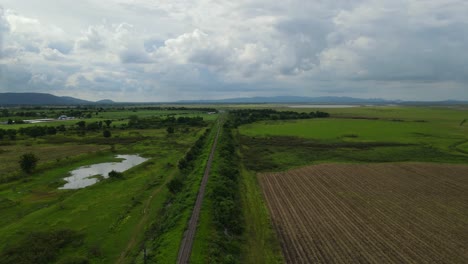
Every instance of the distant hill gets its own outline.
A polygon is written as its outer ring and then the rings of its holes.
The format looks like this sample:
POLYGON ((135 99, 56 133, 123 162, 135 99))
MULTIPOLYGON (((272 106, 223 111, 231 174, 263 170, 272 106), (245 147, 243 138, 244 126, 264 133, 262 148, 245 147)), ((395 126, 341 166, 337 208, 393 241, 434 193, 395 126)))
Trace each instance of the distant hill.
POLYGON ((96 101, 97 104, 114 104, 115 102, 109 99, 106 99, 102 100, 96 101))
POLYGON ((195 103, 312 103, 335 104, 363 104, 367 103, 372 104, 383 104, 396 103, 400 101, 392 101, 381 99, 364 99, 348 97, 311 97, 289 96, 276 96, 274 97, 254 97, 234 98, 214 100, 192 100, 180 101, 178 102, 195 103))
POLYGON ((64 96, 61 97, 50 94, 44 93, 0 93, 0 105, 72 105, 95 104, 108 104, 114 102, 110 100, 103 100, 96 102, 89 101, 76 98, 72 97, 64 96))
POLYGON ((453 105, 468 104, 468 101, 449 100, 439 101, 412 101, 392 100, 388 100, 377 98, 368 99, 348 97, 325 96, 321 97, 311 97, 289 96, 276 96, 274 97, 252 97, 234 98, 210 100, 190 100, 178 101, 178 103, 247 103, 251 104, 258 103, 276 103, 283 104, 287 103, 296 104, 337 104, 366 105, 364 104, 377 105, 389 104, 410 105, 453 105))

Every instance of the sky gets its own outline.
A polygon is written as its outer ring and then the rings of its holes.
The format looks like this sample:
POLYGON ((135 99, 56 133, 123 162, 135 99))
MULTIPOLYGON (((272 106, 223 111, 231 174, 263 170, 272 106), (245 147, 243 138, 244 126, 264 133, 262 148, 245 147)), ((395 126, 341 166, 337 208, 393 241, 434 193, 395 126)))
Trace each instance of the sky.
POLYGON ((285 0, 281 1, 263 0, 79 0, 0 0, 0 92, 41 92, 90 100, 111 99, 117 101, 168 101, 280 95, 303 96, 343 96, 411 100, 468 100, 468 0, 285 0))

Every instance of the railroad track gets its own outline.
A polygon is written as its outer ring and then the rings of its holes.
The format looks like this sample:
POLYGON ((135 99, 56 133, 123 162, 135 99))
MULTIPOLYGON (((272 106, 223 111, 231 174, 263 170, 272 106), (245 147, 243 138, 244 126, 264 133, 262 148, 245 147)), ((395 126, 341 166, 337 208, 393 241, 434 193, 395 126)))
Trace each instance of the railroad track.
POLYGON ((207 164, 205 170, 204 175, 201 182, 200 187, 191 217, 189 221, 188 227, 184 234, 183 240, 182 240, 178 255, 177 264, 184 264, 189 263, 189 261, 191 254, 197 226, 204 195, 212 164, 213 159, 217 144, 219 133, 220 133, 221 125, 219 122, 217 131, 211 150, 207 164))

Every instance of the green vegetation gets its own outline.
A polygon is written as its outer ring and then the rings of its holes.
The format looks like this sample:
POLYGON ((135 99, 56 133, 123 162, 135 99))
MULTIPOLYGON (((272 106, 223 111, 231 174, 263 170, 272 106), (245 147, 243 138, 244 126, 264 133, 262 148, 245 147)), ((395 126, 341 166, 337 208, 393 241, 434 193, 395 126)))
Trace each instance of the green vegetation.
POLYGON ((24 264, 36 263, 39 264, 47 264, 53 262, 59 254, 61 250, 65 249, 67 247, 76 247, 83 243, 83 236, 72 230, 64 229, 65 230, 49 231, 33 232, 29 234, 17 244, 9 247, 0 254, 0 263, 5 264, 11 263, 24 264))
POLYGON ((35 168, 39 159, 32 153, 26 153, 28 154, 23 154, 20 158, 19 163, 22 170, 27 173, 31 173, 35 168))
POLYGON ((197 232, 196 239, 194 243, 194 251, 191 257, 191 263, 239 263, 244 223, 243 223, 240 199, 239 176, 239 158, 236 153, 235 143, 229 129, 224 128, 219 139, 219 143, 215 157, 216 162, 212 168, 210 177, 207 186, 207 194, 204 200, 202 218, 200 225, 205 227, 201 233, 197 232))
POLYGON ((283 111, 278 111, 271 109, 238 109, 230 111, 230 116, 228 126, 231 127, 237 127, 243 124, 248 124, 259 121, 264 120, 286 120, 303 119, 320 118, 324 118, 329 117, 329 114, 324 112, 318 111, 306 113, 307 112, 283 111))
POLYGON ((207 194, 203 203, 199 225, 193 247, 191 263, 283 263, 278 242, 273 231, 265 205, 254 174, 243 169, 237 147, 238 143, 232 133, 231 125, 239 122, 234 113, 223 127, 213 165, 207 187, 207 194))
POLYGON ((124 176, 122 172, 118 172, 114 170, 110 171, 108 174, 109 178, 114 179, 122 179, 124 176))
MULTIPOLYGON (((216 110, 210 107, 147 106, 91 107, 77 108, 23 108, 2 109, 0 116, 0 153, 0 259, 0 263, 44 263, 153 263, 176 263, 179 246, 192 211, 216 131, 214 122, 219 116, 216 110), (149 160, 122 173, 111 170, 108 180, 101 175, 91 175, 100 182, 82 189, 72 190, 59 189, 70 172, 78 167, 117 160, 115 154, 139 154, 149 160), (32 124, 21 123, 23 119, 56 118, 64 114, 75 119, 32 124)), ((453 108, 405 107, 359 107, 343 109, 290 109, 261 105, 252 110, 242 105, 229 112, 220 136, 202 209, 190 263, 280 263, 284 261, 257 178, 257 172, 280 171, 311 164, 335 162, 352 163, 421 161, 425 162, 468 163, 468 131, 466 110, 453 108)))
POLYGON ((255 172, 242 168, 241 173, 241 179, 242 183, 240 192, 245 226, 243 246, 241 248, 241 252, 243 263, 262 263, 267 264, 284 263, 279 242, 277 238, 270 219, 270 215, 266 206, 255 172))
POLYGON ((206 131, 179 162, 180 171, 176 175, 168 184, 166 189, 171 192, 164 201, 165 206, 159 209, 158 213, 159 217, 151 226, 146 233, 145 238, 145 250, 141 251, 136 259, 137 263, 143 262, 145 258, 144 253, 147 252, 146 260, 152 263, 175 263, 183 234, 192 211, 193 207, 198 191, 201 179, 203 175, 207 159, 216 131, 212 129, 206 131))
MULTIPOLYGON (((14 138, 5 132, 0 140, 0 166, 2 170, 0 178, 0 252, 3 263, 126 263, 134 260, 142 261, 138 256, 143 242, 148 238, 149 231, 162 217, 161 213, 167 205, 168 199, 173 196, 165 185, 181 173, 176 165, 205 133, 206 129, 218 115, 212 113, 209 120, 204 120, 205 111, 192 109, 168 110, 162 109, 154 110, 138 110, 105 109, 94 112, 88 109, 83 120, 58 121, 49 123, 0 125, 2 131, 16 131, 14 138), (93 185, 79 190, 63 190, 58 188, 65 184, 64 179, 70 171, 82 166, 111 161, 116 161, 115 154, 140 154, 149 160, 122 173, 112 171, 109 176, 116 180, 106 179, 99 175, 90 176, 101 180, 93 185), (184 116, 197 120, 199 124, 174 124, 174 132, 168 136, 166 123, 160 127, 136 128, 127 126, 129 116, 137 115, 139 120, 159 118, 164 121, 169 113, 177 120, 184 116), (18 163, 21 155, 31 153, 39 158, 36 168, 29 175, 22 172, 18 163), (67 230, 78 235, 60 238, 62 230, 67 230), (37 238, 44 246, 28 244, 32 237, 37 238), (110 131, 111 137, 104 137, 104 131, 110 131), (43 257, 39 254, 42 249, 47 252, 43 257), (56 129, 56 133, 48 133, 52 127, 56 129), (23 256, 18 255, 23 250, 23 256)), ((198 183, 196 176, 198 165, 203 166, 203 153, 192 166, 195 170, 184 182, 184 188, 190 188, 195 196, 198 183)), ((45 117, 59 110, 41 109, 45 117)), ((165 254, 174 248, 162 247, 157 249, 165 254)), ((186 216, 191 205, 186 202, 186 216)), ((16 113, 19 109, 12 109, 9 113, 16 113)), ((38 109, 29 109, 32 113, 38 109)))
POLYGON ((331 162, 396 162, 419 161, 455 163, 466 163, 467 155, 463 148, 468 139, 468 128, 459 125, 467 111, 448 109, 414 108, 414 113, 405 108, 354 108, 335 110, 331 118, 324 119, 277 121, 264 121, 239 127, 239 136, 242 146, 242 150, 247 168, 257 171, 266 171, 281 170, 313 163, 331 162), (383 113, 382 117, 378 117, 375 113, 383 113))

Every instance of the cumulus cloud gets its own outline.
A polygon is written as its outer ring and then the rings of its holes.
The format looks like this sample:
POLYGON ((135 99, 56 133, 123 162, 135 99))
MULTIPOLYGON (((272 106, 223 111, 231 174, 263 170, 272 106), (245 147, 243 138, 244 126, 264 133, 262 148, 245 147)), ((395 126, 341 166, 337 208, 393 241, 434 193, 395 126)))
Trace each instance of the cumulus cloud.
POLYGON ((273 2, 265 0, 219 1, 206 0, 182 1, 109 0, 104 2, 75 4, 72 14, 62 5, 53 5, 67 15, 47 9, 54 3, 46 0, 40 5, 31 5, 25 0, 4 0, 4 7, 0 11, 0 91, 8 91, 20 87, 24 90, 37 90, 79 95, 89 98, 119 96, 124 100, 170 100, 196 98, 284 94, 313 96, 326 94, 427 100, 457 98, 468 98, 468 53, 464 52, 468 44, 468 3, 463 0, 415 0, 303 1, 273 2))

